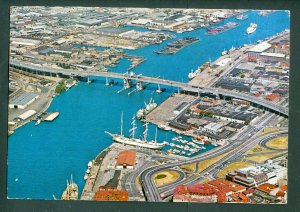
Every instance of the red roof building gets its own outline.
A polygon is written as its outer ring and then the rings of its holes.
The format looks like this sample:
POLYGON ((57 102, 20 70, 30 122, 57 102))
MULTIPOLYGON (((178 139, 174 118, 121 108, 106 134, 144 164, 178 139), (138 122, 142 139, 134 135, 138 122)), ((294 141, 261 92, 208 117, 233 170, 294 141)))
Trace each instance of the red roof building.
POLYGON ((280 99, 280 95, 277 93, 273 93, 266 96, 266 98, 267 100, 272 101, 279 101, 280 99))
MULTIPOLYGON (((188 187, 183 185, 177 186, 175 190, 174 189, 173 200, 175 202, 207 202, 211 203, 216 202, 220 203, 228 201, 228 196, 235 194, 239 195, 240 194, 247 189, 243 186, 223 179, 217 179, 204 184, 200 183, 188 187)), ((242 201, 250 201, 246 195, 242 195, 242 197, 236 196, 242 201)))
POLYGON ((98 191, 95 194, 93 199, 96 201, 128 201, 128 192, 124 191, 117 190, 117 188, 115 187, 104 186, 100 186, 98 191))
POLYGON ((136 152, 132 150, 126 150, 121 152, 120 152, 118 156, 116 164, 116 168, 125 168, 123 169, 129 168, 133 168, 135 164, 136 158, 136 152))
POLYGON ((278 186, 269 183, 265 183, 261 185, 257 187, 258 188, 256 189, 269 194, 273 189, 277 187, 278 186))

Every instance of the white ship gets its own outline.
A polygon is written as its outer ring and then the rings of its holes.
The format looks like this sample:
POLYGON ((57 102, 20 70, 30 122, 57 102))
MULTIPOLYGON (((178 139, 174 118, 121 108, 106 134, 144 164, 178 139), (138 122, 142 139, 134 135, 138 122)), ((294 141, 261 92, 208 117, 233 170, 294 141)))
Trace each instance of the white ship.
POLYGON ((189 80, 191 80, 197 76, 199 74, 200 74, 201 71, 200 66, 198 69, 194 71, 192 69, 191 71, 188 75, 189 80))
POLYGON ((157 102, 156 104, 152 98, 151 98, 149 103, 147 105, 145 102, 145 108, 143 108, 139 109, 136 115, 137 118, 140 119, 144 119, 146 116, 148 114, 154 110, 157 106, 157 102))
POLYGON ((120 143, 134 146, 138 147, 142 147, 152 149, 160 149, 164 147, 166 145, 163 143, 157 143, 156 140, 157 134, 157 130, 156 128, 155 140, 153 141, 147 141, 148 123, 146 123, 142 126, 146 127, 143 133, 144 136, 143 139, 141 139, 135 138, 135 131, 137 127, 136 128, 135 120, 135 116, 133 116, 132 126, 133 127, 129 130, 131 134, 131 138, 128 138, 124 136, 122 132, 123 124, 123 114, 122 112, 121 121, 121 134, 112 134, 106 131, 104 132, 112 136, 113 140, 116 142, 120 143))
POLYGON ((247 29, 247 34, 251 34, 255 32, 257 28, 257 24, 253 23, 251 23, 249 27, 247 29))

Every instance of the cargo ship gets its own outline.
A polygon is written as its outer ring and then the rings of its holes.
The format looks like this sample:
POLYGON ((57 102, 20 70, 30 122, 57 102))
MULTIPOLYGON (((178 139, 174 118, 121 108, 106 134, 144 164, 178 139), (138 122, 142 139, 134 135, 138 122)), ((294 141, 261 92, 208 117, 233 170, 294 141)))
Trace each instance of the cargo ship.
POLYGON ((216 35, 224 32, 237 27, 241 24, 239 24, 235 22, 229 22, 227 23, 223 26, 213 27, 207 28, 207 33, 205 34, 212 35, 216 35))
POLYGON ((153 141, 147 141, 148 123, 146 123, 142 126, 146 127, 143 133, 144 136, 143 139, 135 138, 135 131, 137 127, 136 128, 135 120, 135 116, 133 116, 132 124, 132 128, 128 131, 132 134, 130 134, 131 137, 129 138, 124 136, 122 132, 123 130, 123 126, 122 128, 123 122, 123 114, 122 112, 121 119, 121 131, 120 135, 118 134, 113 134, 109 132, 105 131, 108 135, 112 136, 113 140, 118 143, 139 147, 143 147, 146 148, 159 150, 163 148, 165 145, 165 143, 157 143, 156 139, 157 135, 157 130, 156 128, 155 140, 153 141))
POLYGON ((189 80, 191 80, 197 76, 197 75, 201 73, 201 71, 200 66, 198 69, 194 71, 192 69, 191 71, 188 75, 189 80))
POLYGON ((147 115, 151 112, 157 107, 157 102, 156 104, 152 98, 151 98, 148 104, 145 103, 145 108, 143 108, 139 109, 136 115, 136 116, 138 119, 142 119, 146 118, 146 114, 147 115))
POLYGON ((78 200, 78 188, 77 184, 73 182, 72 176, 71 174, 70 184, 67 180, 67 186, 65 190, 62 195, 61 200, 78 200))
POLYGON ((257 24, 253 23, 251 23, 249 27, 248 27, 246 31, 247 31, 247 34, 251 34, 255 32, 257 28, 257 24))

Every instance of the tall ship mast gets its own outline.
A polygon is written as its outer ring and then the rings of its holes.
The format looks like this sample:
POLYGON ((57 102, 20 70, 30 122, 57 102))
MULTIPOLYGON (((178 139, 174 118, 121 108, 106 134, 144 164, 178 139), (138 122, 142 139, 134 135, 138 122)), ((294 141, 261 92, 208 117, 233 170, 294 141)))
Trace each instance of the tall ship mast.
POLYGON ((78 188, 77 184, 73 182, 73 179, 71 174, 71 178, 69 183, 67 179, 67 186, 65 190, 62 195, 61 200, 78 200, 78 188))
POLYGON ((109 132, 105 131, 108 135, 112 136, 113 140, 114 141, 118 143, 135 146, 138 147, 142 147, 152 149, 160 149, 164 147, 166 145, 163 143, 157 143, 155 137, 155 140, 147 141, 148 127, 148 123, 146 123, 142 126, 146 127, 143 133, 143 139, 135 138, 135 130, 137 129, 135 121, 135 116, 133 116, 133 119, 131 123, 132 127, 129 131, 130 133, 130 137, 125 137, 122 133, 123 114, 122 116, 121 114, 121 134, 113 134, 109 132))

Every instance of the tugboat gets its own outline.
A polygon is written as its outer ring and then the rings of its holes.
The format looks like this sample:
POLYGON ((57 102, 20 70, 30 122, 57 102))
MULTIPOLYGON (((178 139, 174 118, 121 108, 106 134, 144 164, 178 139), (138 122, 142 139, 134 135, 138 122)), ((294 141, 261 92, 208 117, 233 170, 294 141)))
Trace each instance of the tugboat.
POLYGON ((78 200, 78 188, 77 184, 73 182, 73 179, 71 174, 70 184, 67 180, 67 187, 63 193, 61 199, 62 200, 78 200))
POLYGON ((165 91, 167 89, 165 88, 160 88, 160 85, 158 83, 158 90, 157 88, 156 93, 161 93, 165 91))

